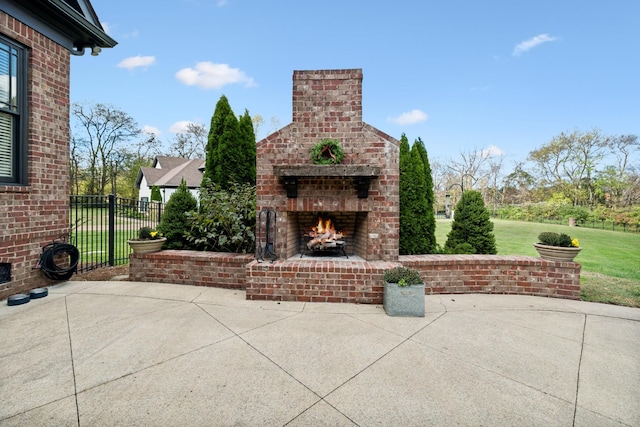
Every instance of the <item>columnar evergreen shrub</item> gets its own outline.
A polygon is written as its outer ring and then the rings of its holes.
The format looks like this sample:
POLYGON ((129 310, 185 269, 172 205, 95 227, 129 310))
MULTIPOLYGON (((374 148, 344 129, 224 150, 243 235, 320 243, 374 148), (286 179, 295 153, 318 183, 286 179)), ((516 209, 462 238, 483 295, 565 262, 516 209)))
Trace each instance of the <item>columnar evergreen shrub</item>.
POLYGON ((433 212, 433 188, 430 167, 424 145, 420 139, 416 140, 412 148, 410 148, 407 138, 404 133, 401 138, 400 153, 400 239, 399 251, 401 255, 436 253, 435 230, 435 216, 433 212))
POLYGON ((488 254, 496 254, 497 252, 493 230, 493 224, 490 220, 490 213, 486 208, 480 192, 473 190, 468 190, 463 193, 460 200, 455 209, 455 213, 451 230, 448 235, 445 245, 445 251, 449 253, 465 253, 488 254))
POLYGON ((247 111, 238 119, 233 112, 226 97, 223 94, 217 103, 211 122, 206 151, 205 168, 201 187, 205 187, 209 183, 214 183, 224 189, 229 188, 233 182, 255 184, 256 176, 256 143, 252 119, 247 111))
POLYGON ((205 168, 203 176, 202 186, 206 186, 206 182, 217 182, 219 160, 219 146, 222 139, 237 138, 237 120, 225 95, 222 95, 216 104, 215 110, 211 120, 206 149, 206 155, 205 168))
POLYGON ((426 221, 424 234, 425 244, 424 253, 426 254, 437 253, 437 247, 435 234, 436 224, 435 212, 434 208, 435 200, 433 181, 432 173, 428 156, 427 151, 421 138, 418 138, 414 143, 414 147, 421 157, 424 168, 424 174, 426 190, 425 194, 426 202, 426 221))
POLYGON ((194 247, 187 238, 188 232, 190 228, 190 224, 187 213, 196 210, 197 206, 197 199, 191 194, 183 178, 180 184, 176 191, 172 194, 167 203, 160 222, 157 228, 162 235, 167 238, 167 242, 163 245, 165 249, 189 249, 194 247))
POLYGON ((399 252, 401 255, 414 253, 415 248, 413 243, 414 227, 414 212, 413 208, 416 198, 416 192, 412 180, 414 167, 411 156, 411 151, 408 140, 405 134, 402 134, 399 155, 400 182, 399 183, 400 214, 399 237, 399 252))
POLYGON ((256 181, 256 138, 252 119, 247 109, 245 113, 239 118, 239 124, 240 162, 236 177, 238 182, 255 185, 256 181))
POLYGON ((161 193, 159 187, 155 185, 154 184, 151 188, 151 192, 150 199, 152 201, 161 202, 163 201, 161 193))

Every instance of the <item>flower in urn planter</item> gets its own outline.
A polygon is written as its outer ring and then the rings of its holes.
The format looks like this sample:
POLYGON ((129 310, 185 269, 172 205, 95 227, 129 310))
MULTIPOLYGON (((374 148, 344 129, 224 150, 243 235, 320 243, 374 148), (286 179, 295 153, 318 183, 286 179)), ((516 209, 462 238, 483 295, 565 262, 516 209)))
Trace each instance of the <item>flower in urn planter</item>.
POLYGON ((149 227, 141 227, 139 230, 137 239, 133 239, 136 240, 157 240, 161 238, 162 236, 158 231, 154 230, 149 227))

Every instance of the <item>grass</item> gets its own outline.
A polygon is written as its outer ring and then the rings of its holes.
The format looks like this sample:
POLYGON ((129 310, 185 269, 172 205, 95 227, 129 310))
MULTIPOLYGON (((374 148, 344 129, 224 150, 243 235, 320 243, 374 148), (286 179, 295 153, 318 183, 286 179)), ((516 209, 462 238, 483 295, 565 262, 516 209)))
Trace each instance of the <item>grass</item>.
MULTIPOLYGON (((581 280, 581 298, 586 301, 598 302, 636 307, 640 307, 640 234, 588 228, 572 227, 566 225, 534 223, 493 219, 498 255, 515 255, 538 256, 533 244, 537 241, 538 234, 543 231, 552 231, 565 233, 579 240, 582 250, 575 260, 582 265, 581 280)), ((437 243, 443 246, 451 226, 451 220, 437 220, 436 237, 437 243)))
MULTIPOLYGON (((108 233, 97 231, 85 231, 74 233, 72 243, 77 247, 81 254, 80 259, 82 265, 102 264, 108 262, 108 233)), ((114 257, 116 260, 127 259, 130 253, 130 248, 126 241, 131 238, 135 237, 136 233, 131 231, 121 230, 116 230, 115 233, 114 257)))

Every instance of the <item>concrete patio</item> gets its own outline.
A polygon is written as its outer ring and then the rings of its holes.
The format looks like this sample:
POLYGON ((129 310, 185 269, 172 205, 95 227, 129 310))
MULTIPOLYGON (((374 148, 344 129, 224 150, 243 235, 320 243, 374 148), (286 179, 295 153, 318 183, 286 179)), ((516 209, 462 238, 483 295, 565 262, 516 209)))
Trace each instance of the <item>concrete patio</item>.
POLYGON ((303 426, 311 425, 368 426, 516 425, 521 426, 640 426, 640 309, 541 297, 490 295, 427 295, 425 318, 392 318, 379 305, 246 301, 244 291, 138 282, 69 282, 49 288, 49 296, 20 306, 0 305, 0 426, 190 425, 303 426))

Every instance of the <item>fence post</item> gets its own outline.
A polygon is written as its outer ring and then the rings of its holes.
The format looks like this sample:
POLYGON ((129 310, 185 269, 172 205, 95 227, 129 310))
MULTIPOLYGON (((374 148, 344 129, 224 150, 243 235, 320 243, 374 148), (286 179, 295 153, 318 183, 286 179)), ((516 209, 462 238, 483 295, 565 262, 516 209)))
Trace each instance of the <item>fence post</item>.
POLYGON ((115 266, 115 195, 111 194, 112 195, 108 195, 108 255, 108 266, 115 266))

